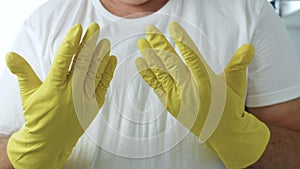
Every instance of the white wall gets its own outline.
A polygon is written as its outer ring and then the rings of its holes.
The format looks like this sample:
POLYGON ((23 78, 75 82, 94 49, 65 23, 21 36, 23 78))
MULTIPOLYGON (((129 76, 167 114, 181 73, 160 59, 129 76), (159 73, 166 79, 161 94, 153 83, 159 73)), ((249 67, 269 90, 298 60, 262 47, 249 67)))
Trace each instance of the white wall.
POLYGON ((300 59, 300 10, 298 10, 298 11, 290 15, 283 17, 282 19, 286 26, 290 35, 290 37, 294 45, 294 47, 296 50, 297 54, 299 57, 300 59))
POLYGON ((23 21, 26 18, 39 6, 47 0, 1 0, 0 3, 0 20, 1 24, 0 35, 0 75, 2 72, 2 70, 5 63, 4 58, 5 54, 9 51, 10 47, 15 35, 17 32, 20 25, 23 21))

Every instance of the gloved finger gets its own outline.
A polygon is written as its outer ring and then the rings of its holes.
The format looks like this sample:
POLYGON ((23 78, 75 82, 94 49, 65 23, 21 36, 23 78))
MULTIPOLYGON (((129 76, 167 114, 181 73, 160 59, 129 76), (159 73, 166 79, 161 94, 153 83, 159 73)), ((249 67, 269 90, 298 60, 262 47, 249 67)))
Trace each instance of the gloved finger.
POLYGON ((145 60, 149 66, 149 67, 154 68, 160 69, 166 71, 166 70, 162 62, 158 56, 156 55, 155 51, 147 40, 143 38, 140 38, 138 42, 138 48, 142 55, 145 60))
POLYGON ((96 48, 96 50, 95 54, 96 54, 99 56, 94 58, 98 59, 92 62, 97 62, 99 66, 98 65, 96 76, 95 83, 95 87, 97 87, 99 83, 100 82, 106 67, 109 61, 110 57, 110 47, 111 49, 110 41, 106 39, 104 39, 100 41, 96 48))
POLYGON ((139 73, 141 76, 149 86, 155 90, 158 89, 164 90, 161 83, 158 79, 157 77, 150 67, 147 62, 144 58, 137 58, 135 62, 136 66, 137 70, 138 68, 139 73))
POLYGON ((168 70, 168 71, 176 81, 180 83, 186 76, 182 75, 186 73, 185 68, 186 67, 184 63, 183 63, 175 50, 166 38, 165 35, 160 32, 155 26, 151 25, 146 27, 146 32, 147 38, 149 42, 149 43, 158 57, 162 60, 162 63, 166 69, 164 70, 168 70))
POLYGON ((179 57, 173 55, 169 55, 169 53, 164 54, 164 52, 161 52, 161 56, 160 57, 167 71, 174 81, 176 84, 177 82, 178 87, 183 88, 189 83, 190 83, 190 78, 192 74, 190 72, 188 68, 179 57))
POLYGON ((161 83, 164 89, 167 90, 172 86, 169 85, 172 85, 176 83, 182 83, 186 76, 186 71, 187 69, 185 65, 181 60, 179 57, 175 56, 167 51, 154 52, 158 49, 154 49, 146 39, 140 39, 138 43, 138 45, 139 49, 143 56, 144 60, 155 75, 156 77, 161 83), (157 56, 158 53, 162 55, 159 57, 157 56))
POLYGON ((11 72, 17 76, 19 85, 22 102, 24 105, 26 101, 26 100, 42 83, 31 67, 27 61, 16 53, 12 52, 11 52, 6 55, 6 63, 11 72))
POLYGON ((210 67, 209 66, 203 58, 197 47, 189 36, 185 31, 178 23, 174 22, 169 25, 169 30, 174 41, 176 45, 180 50, 183 57, 190 70, 195 77, 199 80, 205 82, 209 82, 209 74, 214 72, 210 69, 210 67))
POLYGON ((104 71, 101 79, 100 82, 99 82, 95 92, 96 94, 96 99, 98 103, 99 108, 101 108, 105 100, 105 96, 108 88, 109 88, 110 83, 113 77, 114 72, 117 64, 117 58, 114 56, 110 56, 109 59, 108 63, 104 71))
MULTIPOLYGON (((156 73, 160 71, 161 73, 161 75, 164 71, 157 69, 153 70, 152 67, 151 69, 144 58, 137 58, 135 62, 137 70, 146 83, 154 90, 156 94, 163 104, 164 105, 166 105, 166 91, 163 87, 162 84, 158 78, 155 74, 156 71, 156 73)), ((170 85, 169 87, 171 87, 170 85)))
POLYGON ((165 53, 171 53, 171 55, 178 56, 176 52, 172 46, 166 38, 154 25, 149 25, 151 26, 147 26, 146 31, 146 35, 147 39, 150 43, 152 47, 152 48, 156 49, 155 51, 157 52, 158 56, 160 56, 159 52, 161 52, 161 51, 165 53))
MULTIPOLYGON (((164 65, 160 59, 156 54, 150 44, 146 39, 140 39, 138 42, 138 47, 140 51, 143 56, 143 58, 149 68, 164 71, 162 72, 167 72, 167 71, 164 65)), ((166 74, 160 73, 158 72, 160 71, 157 71, 153 72, 159 81, 164 81, 162 80, 166 79, 166 74)))
POLYGON ((234 54, 230 61, 227 65, 222 74, 222 76, 225 76, 227 84, 233 91, 243 98, 245 97, 246 91, 246 74, 247 68, 254 56, 254 48, 253 46, 249 44, 244 44, 246 45, 241 46, 234 54))
POLYGON ((90 97, 94 95, 95 90, 96 86, 94 85, 98 84, 102 77, 104 71, 107 66, 109 59, 110 43, 107 39, 103 39, 97 46, 89 68, 86 79, 85 80, 85 88, 86 92, 90 97), (105 55, 107 55, 108 53, 108 57, 106 60, 102 60, 105 55), (95 81, 99 80, 98 81, 98 82, 95 81), (103 71, 101 70, 104 69, 103 71), (98 71, 99 69, 99 73, 98 71))
POLYGON ((96 23, 92 23, 90 27, 92 27, 87 31, 93 30, 89 33, 85 33, 87 34, 86 37, 88 37, 84 43, 80 45, 82 45, 80 51, 80 53, 77 53, 76 63, 75 65, 74 72, 78 73, 75 75, 84 77, 84 81, 86 81, 88 72, 91 68, 90 67, 92 64, 92 59, 93 59, 96 47, 96 45, 100 32, 99 27, 96 23))
POLYGON ((77 51, 79 43, 81 38, 82 32, 82 28, 80 24, 77 24, 71 28, 65 37, 63 41, 59 47, 53 62, 53 64, 51 67, 47 78, 46 81, 48 80, 56 85, 61 86, 66 82, 69 70, 70 64, 76 51, 77 51))
POLYGON ((93 22, 94 23, 91 23, 87 29, 85 34, 76 53, 76 55, 74 57, 72 65, 70 72, 70 76, 73 73, 76 63, 78 56, 84 46, 89 39, 90 41, 90 38, 94 36, 99 36, 96 34, 99 34, 100 30, 99 32, 100 28, 99 25, 97 23, 93 22))

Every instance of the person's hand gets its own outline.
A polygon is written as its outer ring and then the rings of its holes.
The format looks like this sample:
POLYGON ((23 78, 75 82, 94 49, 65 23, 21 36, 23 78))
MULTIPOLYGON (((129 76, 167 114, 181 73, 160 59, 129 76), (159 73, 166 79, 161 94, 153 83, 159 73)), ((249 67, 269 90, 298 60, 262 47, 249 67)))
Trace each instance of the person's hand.
POLYGON ((107 40, 101 40, 97 46, 96 45, 100 31, 99 27, 96 23, 92 23, 87 30, 82 40, 82 27, 78 24, 72 27, 66 35, 57 52, 49 72, 44 82, 41 82, 31 67, 22 57, 15 53, 8 53, 6 57, 6 62, 11 72, 17 76, 19 84, 25 123, 20 130, 16 132, 10 137, 7 148, 9 158, 13 166, 18 169, 57 169, 62 167, 69 156, 78 140, 92 121, 104 103, 107 89, 113 76, 117 61, 116 56, 110 56, 110 42, 107 40))
POLYGON ((267 126, 252 115, 246 112, 244 108, 244 99, 246 91, 246 70, 254 55, 254 48, 249 44, 244 45, 238 49, 223 72, 219 75, 214 72, 205 61, 197 47, 182 27, 177 23, 170 23, 169 30, 172 38, 179 49, 184 59, 185 64, 161 32, 153 26, 147 27, 146 33, 147 39, 140 39, 138 46, 143 57, 137 58, 136 63, 137 68, 140 74, 143 78, 153 89, 168 111, 202 141, 204 141, 215 151, 225 164, 227 168, 244 168, 250 165, 259 159, 267 144, 270 136, 267 126), (206 132, 214 128, 212 133, 206 132), (198 109, 195 114, 194 108, 198 109))

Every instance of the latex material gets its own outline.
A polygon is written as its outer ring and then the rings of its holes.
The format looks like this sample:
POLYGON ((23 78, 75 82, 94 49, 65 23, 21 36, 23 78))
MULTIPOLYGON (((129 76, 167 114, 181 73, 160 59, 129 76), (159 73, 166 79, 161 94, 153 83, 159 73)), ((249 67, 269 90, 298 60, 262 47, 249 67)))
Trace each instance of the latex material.
POLYGON ((6 57, 6 62, 11 72, 18 77, 25 122, 21 129, 14 133, 9 140, 7 150, 9 158, 13 166, 17 169, 55 169, 62 168, 70 154, 77 141, 92 121, 105 101, 105 94, 113 75, 117 62, 116 57, 109 55, 110 44, 108 40, 103 40, 96 46, 100 30, 96 23, 92 23, 87 30, 82 40, 82 27, 78 24, 72 27, 66 35, 57 52, 47 77, 42 83, 31 67, 22 57, 15 53, 8 53, 6 57), (95 99, 97 104, 98 109, 92 112, 76 112, 73 92, 83 90, 89 95, 82 95, 80 100, 91 99, 95 99), (78 86, 74 89, 74 82, 78 82, 79 76, 83 79, 82 86, 78 86), (89 99, 88 96, 94 96, 89 99), (84 117, 84 120, 78 118, 84 117), (83 120, 84 126, 81 125, 83 120), (75 73, 76 71, 81 73, 75 73))
POLYGON ((248 113, 244 110, 244 99, 246 91, 246 70, 254 55, 254 48, 249 44, 244 45, 238 49, 225 69, 223 73, 219 75, 214 72, 205 61, 197 47, 182 27, 178 24, 174 22, 169 25, 169 30, 176 45, 180 50, 181 54, 184 59, 185 64, 167 40, 158 29, 153 26, 149 26, 146 31, 147 39, 140 39, 138 45, 143 57, 136 59, 136 65, 142 77, 154 90, 168 111, 175 117, 193 133, 199 138, 203 132, 203 127, 207 118, 210 113, 219 113, 220 121, 216 121, 216 128, 206 142, 218 155, 222 160, 227 168, 244 168, 257 161, 263 152, 269 140, 270 134, 268 127, 252 115, 248 113), (189 119, 181 118, 182 114, 189 114, 190 112, 180 110, 182 109, 187 110, 186 105, 182 104, 185 99, 200 101, 198 112, 195 119, 191 118, 189 119), (223 113, 212 111, 215 107, 222 107, 223 113), (197 89, 187 90, 186 86, 192 87, 196 84, 197 89), (219 99, 219 103, 223 100, 224 104, 212 104, 219 99), (190 92, 198 92, 199 99, 196 95, 190 92), (224 94, 225 99, 220 99, 218 94, 219 93, 221 98, 224 94), (184 98, 190 94, 190 98, 184 98))

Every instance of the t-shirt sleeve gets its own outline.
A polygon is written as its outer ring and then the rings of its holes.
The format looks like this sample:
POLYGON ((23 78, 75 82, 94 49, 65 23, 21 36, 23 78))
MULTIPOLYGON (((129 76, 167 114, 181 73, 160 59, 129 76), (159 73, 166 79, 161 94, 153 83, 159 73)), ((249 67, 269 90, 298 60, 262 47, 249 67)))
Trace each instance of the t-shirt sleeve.
POLYGON ((255 57, 249 67, 248 80, 248 88, 246 102, 246 107, 260 107, 280 103, 300 97, 300 56, 296 56, 296 54, 291 43, 286 29, 282 22, 275 12, 271 5, 265 2, 258 19, 256 25, 251 41, 255 48, 255 57))
MULTIPOLYGON (((17 78, 14 74, 11 73, 9 69, 5 66, 3 73, 0 77, 0 110, 0 134, 5 135, 9 135, 20 128, 24 122, 22 106, 17 78)), ((34 35, 34 32, 28 24, 24 22, 16 36, 12 46, 11 51, 16 52, 26 60, 39 75, 41 74, 40 68, 38 66, 39 60, 40 60, 38 56, 40 52, 36 38, 34 35)))

